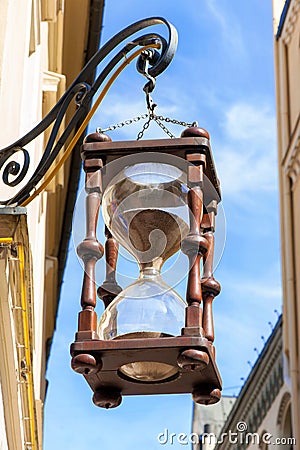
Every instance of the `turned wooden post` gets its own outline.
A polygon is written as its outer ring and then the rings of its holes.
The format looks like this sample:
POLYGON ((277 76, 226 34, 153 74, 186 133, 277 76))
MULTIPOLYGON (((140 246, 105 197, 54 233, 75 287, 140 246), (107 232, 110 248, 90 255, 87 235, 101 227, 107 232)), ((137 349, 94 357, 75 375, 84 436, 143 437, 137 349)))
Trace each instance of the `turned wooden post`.
POLYGON ((202 219, 203 199, 203 195, 200 186, 193 186, 188 193, 188 202, 190 218, 190 231, 182 243, 182 251, 189 257, 189 270, 187 286, 186 298, 188 305, 186 309, 186 320, 184 334, 203 335, 202 322, 202 313, 201 306, 202 298, 200 274, 200 266, 201 258, 207 249, 207 245, 206 241, 200 233, 200 224, 202 219))
POLYGON ((214 199, 206 208, 207 212, 203 217, 202 225, 203 233, 208 243, 208 250, 203 259, 203 275, 201 280, 203 301, 203 325, 205 336, 212 344, 214 341, 214 327, 212 307, 212 303, 214 299, 221 291, 220 284, 215 279, 213 275, 214 242, 215 220, 215 216, 217 212, 217 203, 214 199))
MULTIPOLYGON (((188 170, 188 184, 189 188, 188 197, 188 201, 190 221, 190 232, 182 242, 182 251, 189 257, 189 270, 186 299, 188 304, 186 311, 186 322, 183 330, 183 334, 188 335, 203 335, 202 320, 202 311, 201 307, 202 297, 200 273, 200 267, 201 259, 207 250, 208 245, 206 240, 202 235, 200 228, 203 214, 203 175, 206 162, 206 157, 204 153, 195 153, 187 154, 186 158, 189 163, 188 170)), ((197 136, 209 138, 208 132, 195 126, 186 130, 182 133, 182 137, 197 136)))
MULTIPOLYGON (((201 259, 207 250, 208 243, 201 233, 201 225, 203 214, 203 177, 206 161, 205 152, 187 154, 186 158, 189 163, 188 170, 188 202, 189 210, 190 230, 188 234, 181 244, 181 250, 189 257, 189 270, 186 296, 187 304, 185 322, 185 326, 182 331, 182 334, 188 336, 203 336, 204 332, 202 326, 202 311, 201 307, 202 297, 200 271, 200 267, 201 259)), ((206 352, 194 349, 188 349, 181 352, 177 359, 178 365, 186 370, 193 371, 200 371, 204 369, 209 362, 209 357, 206 352)), ((182 137, 193 135, 204 137, 208 139, 208 133, 204 130, 197 127, 188 129, 182 133, 182 137)))
POLYGON ((96 337, 97 323, 97 315, 95 311, 96 303, 95 268, 96 263, 103 255, 103 247, 98 241, 96 235, 96 228, 97 224, 102 192, 101 177, 102 159, 92 159, 84 161, 84 169, 86 173, 86 178, 85 189, 87 194, 86 201, 86 238, 78 245, 77 250, 78 256, 83 260, 84 266, 84 274, 81 298, 81 302, 82 310, 79 314, 78 331, 78 338, 83 339, 92 339, 96 337))
POLYGON ((106 270, 106 278, 104 282, 98 289, 97 293, 104 303, 105 309, 122 290, 122 288, 117 284, 116 279, 116 267, 118 255, 118 251, 119 245, 113 237, 107 227, 105 227, 105 234, 107 239, 105 246, 106 270))
MULTIPOLYGON (((190 231, 186 238, 182 241, 182 250, 189 258, 190 271, 189 272, 187 288, 187 295, 186 322, 185 327, 182 331, 182 335, 200 335, 204 337, 212 344, 213 331, 212 310, 211 308, 213 287, 212 276, 212 265, 213 241, 210 233, 212 229, 205 229, 205 233, 202 232, 203 218, 203 205, 204 173, 206 162, 206 156, 205 152, 209 147, 209 135, 207 131, 201 128, 196 127, 192 127, 187 129, 182 133, 182 137, 199 137, 207 139, 207 146, 203 144, 203 150, 198 153, 187 154, 186 159, 190 164, 188 168, 188 184, 189 188, 188 197, 188 204, 190 212, 190 231), (207 280, 203 278, 201 284, 200 271, 200 264, 203 256, 203 263, 207 262, 205 275, 208 275, 207 280), (201 302, 204 299, 203 317, 202 315, 201 302), (204 288, 204 294, 202 291, 202 285, 204 288)), ((196 370, 203 371, 209 362, 209 357, 206 352, 194 349, 188 349, 181 352, 177 359, 178 365, 186 370, 192 371, 196 370)), ((195 386, 193 393, 193 398, 195 402, 203 404, 210 404, 215 403, 221 398, 221 393, 219 389, 211 386, 212 390, 208 394, 203 394, 203 390, 199 387, 195 386)), ((214 357, 214 347, 211 345, 212 355, 214 357)))
MULTIPOLYGON (((103 161, 99 158, 91 158, 87 159, 83 155, 84 163, 83 167, 86 174, 85 184, 86 198, 86 237, 77 247, 78 256, 83 260, 84 266, 84 274, 81 298, 81 302, 82 310, 79 314, 77 340, 91 339, 98 338, 97 333, 97 315, 95 311, 96 301, 95 267, 96 263, 103 255, 104 251, 103 247, 98 241, 96 235, 96 230, 102 195, 102 175, 101 170, 103 166, 103 161)), ((85 142, 107 142, 112 141, 110 137, 101 133, 94 133, 85 137, 85 142)))
MULTIPOLYGON (((97 315, 95 311, 96 301, 95 266, 97 262, 103 255, 104 251, 103 246, 97 241, 96 230, 102 195, 102 177, 101 170, 103 166, 103 161, 99 158, 93 159, 84 159, 84 170, 86 174, 85 184, 86 198, 86 238, 77 246, 77 254, 83 260, 84 266, 84 274, 81 298, 81 304, 82 310, 79 314, 78 321, 78 331, 76 334, 76 340, 80 341, 94 339, 98 339, 97 330, 97 315)), ((74 355, 71 361, 71 366, 75 371, 86 375, 100 371, 102 367, 102 362, 100 358, 88 353, 81 353, 77 355, 74 355)), ((109 136, 99 133, 93 133, 85 138, 85 142, 103 142, 111 141, 109 136)))

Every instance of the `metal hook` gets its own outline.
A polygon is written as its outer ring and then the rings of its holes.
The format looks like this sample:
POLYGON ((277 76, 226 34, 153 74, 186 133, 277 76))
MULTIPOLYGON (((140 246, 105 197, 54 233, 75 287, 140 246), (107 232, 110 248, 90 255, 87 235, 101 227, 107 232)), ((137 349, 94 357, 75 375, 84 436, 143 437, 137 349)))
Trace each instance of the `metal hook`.
POLYGON ((146 93, 146 100, 147 108, 149 113, 149 117, 152 118, 154 117, 154 110, 157 105, 153 100, 149 93, 147 91, 146 93))
POLYGON ((156 84, 156 78, 150 75, 148 70, 149 66, 149 62, 153 57, 154 53, 151 49, 147 49, 142 52, 141 56, 142 64, 141 64, 139 69, 140 73, 144 76, 149 80, 146 84, 143 89, 146 94, 147 94, 151 93, 154 89, 156 84))
POLYGON ((157 105, 158 104, 154 103, 152 98, 149 94, 154 90, 156 83, 156 79, 149 74, 148 70, 149 66, 149 61, 153 58, 154 52, 150 49, 146 49, 148 50, 143 51, 141 55, 142 59, 142 64, 141 64, 139 69, 140 73, 144 76, 149 80, 145 85, 143 89, 146 95, 146 100, 147 108, 149 112, 149 117, 153 119, 154 113, 154 109, 157 105))

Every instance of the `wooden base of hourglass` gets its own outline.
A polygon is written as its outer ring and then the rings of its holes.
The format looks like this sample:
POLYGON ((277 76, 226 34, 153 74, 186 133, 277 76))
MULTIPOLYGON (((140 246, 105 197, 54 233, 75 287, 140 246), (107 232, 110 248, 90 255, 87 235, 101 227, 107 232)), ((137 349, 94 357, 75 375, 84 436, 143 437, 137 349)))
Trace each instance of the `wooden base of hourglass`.
MULTIPOLYGON (((93 400, 96 405, 107 408, 115 407, 120 404, 123 395, 140 395, 182 393, 192 393, 195 402, 203 404, 217 403, 221 396, 221 381, 215 360, 212 302, 214 298, 220 291, 219 283, 214 279, 212 271, 214 217, 220 197, 219 184, 210 150, 208 133, 200 128, 189 128, 183 132, 182 138, 169 140, 121 142, 112 143, 108 136, 96 133, 87 137, 82 149, 82 154, 86 176, 87 208, 87 236, 78 248, 78 253, 84 262, 85 270, 81 300, 82 310, 79 314, 78 330, 75 342, 71 345, 72 367, 76 372, 83 374, 94 393, 93 400), (103 160, 108 162, 121 156, 150 151, 171 154, 187 159, 190 163, 188 176, 189 192, 189 205, 192 216, 190 222, 190 231, 182 243, 182 251, 188 256, 190 263, 187 290, 186 322, 181 336, 157 338, 148 338, 122 339, 106 341, 99 339, 96 332, 97 316, 95 311, 96 301, 95 270, 96 261, 103 256, 103 248, 96 239, 96 227, 102 192, 101 168, 103 160), (125 376, 119 370, 122 365, 146 361, 168 364, 179 369, 170 378, 157 382, 141 382, 125 376), (208 178, 214 189, 203 190, 203 173, 208 178), (200 262, 203 258, 204 274, 200 279, 200 262)), ((106 280, 97 291, 107 307, 120 290, 115 279, 115 272, 118 249, 117 244, 109 233, 107 233, 106 257, 107 263, 106 280)))
POLYGON ((72 366, 74 370, 82 373, 98 399, 98 404, 94 396, 95 403, 101 407, 101 395, 96 392, 103 390, 117 392, 121 395, 136 395, 192 393, 196 402, 207 404, 214 403, 220 399, 221 379, 216 365, 212 347, 207 339, 199 336, 181 336, 177 337, 171 337, 144 339, 125 339, 113 341, 91 340, 72 343, 71 354, 73 355, 72 366), (146 383, 128 379, 119 372, 119 368, 125 364, 140 361, 162 362, 178 368, 178 373, 168 380, 152 383, 146 383), (184 352, 191 350, 200 353, 202 357, 201 365, 193 367, 193 364, 183 364, 180 357, 184 352), (95 359, 88 359, 91 355, 95 359))

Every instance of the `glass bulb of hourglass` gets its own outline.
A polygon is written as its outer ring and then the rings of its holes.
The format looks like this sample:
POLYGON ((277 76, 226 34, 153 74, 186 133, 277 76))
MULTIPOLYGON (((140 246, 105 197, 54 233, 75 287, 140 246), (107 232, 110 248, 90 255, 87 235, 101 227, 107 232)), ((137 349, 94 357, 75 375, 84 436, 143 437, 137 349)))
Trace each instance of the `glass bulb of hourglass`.
MULTIPOLYGON (((98 331, 100 338, 105 340, 114 339, 154 338, 180 335, 184 320, 186 303, 173 289, 164 282, 160 274, 161 267, 166 260, 179 250, 181 241, 188 231, 186 197, 187 191, 183 173, 178 169, 167 164, 143 163, 125 168, 108 186, 103 197, 103 215, 106 224, 115 238, 136 258, 140 268, 140 275, 137 281, 123 290, 105 310, 99 322, 98 331)), ((146 382, 161 381, 177 375, 177 368, 164 363, 144 361, 131 363, 120 368, 120 372, 127 377, 139 381, 146 382)))

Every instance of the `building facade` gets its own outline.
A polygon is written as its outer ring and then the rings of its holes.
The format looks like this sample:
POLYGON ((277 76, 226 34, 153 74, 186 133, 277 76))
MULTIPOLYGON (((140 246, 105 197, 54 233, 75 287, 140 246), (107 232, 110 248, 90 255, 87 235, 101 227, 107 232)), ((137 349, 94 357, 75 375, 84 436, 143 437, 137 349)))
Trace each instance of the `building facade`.
POLYGON ((292 400, 289 387, 284 380, 283 353, 282 324, 282 317, 280 317, 271 335, 265 345, 246 381, 240 393, 218 438, 218 442, 215 448, 219 450, 255 450, 272 448, 285 449, 296 449, 296 441, 293 433, 291 419, 291 408, 292 400))
POLYGON ((300 0, 273 0, 275 65, 278 141, 278 155, 280 190, 281 222, 282 260, 283 304, 283 346, 284 362, 286 370, 286 380, 290 390, 291 400, 292 431, 299 447, 300 443, 300 291, 300 91, 299 87, 300 73, 300 0))
MULTIPOLYGON (((71 224, 71 213, 75 199, 80 163, 79 151, 75 149, 72 158, 63 166, 46 190, 26 207, 0 207, 0 431, 0 450, 33 450, 42 448, 43 409, 47 385, 45 378, 46 365, 54 329, 61 281, 64 267, 71 224)), ((52 108, 94 52, 98 49, 104 1, 98 0, 0 0, 0 149, 4 148, 32 129, 52 108)), ((47 129, 43 136, 26 147, 32 162, 37 163, 41 158, 44 147, 44 141, 50 133, 47 129)), ((1 177, 7 177, 10 183, 14 177, 14 167, 5 173, 5 165, 1 164, 0 152, 1 177)), ((11 196, 11 186, 6 189, 1 188, 1 201, 11 196)))
POLYGON ((208 407, 206 406, 193 403, 192 433, 194 438, 192 444, 192 450, 212 450, 214 449, 219 438, 224 425, 226 422, 236 400, 236 397, 228 396, 223 396, 219 402, 208 407))

